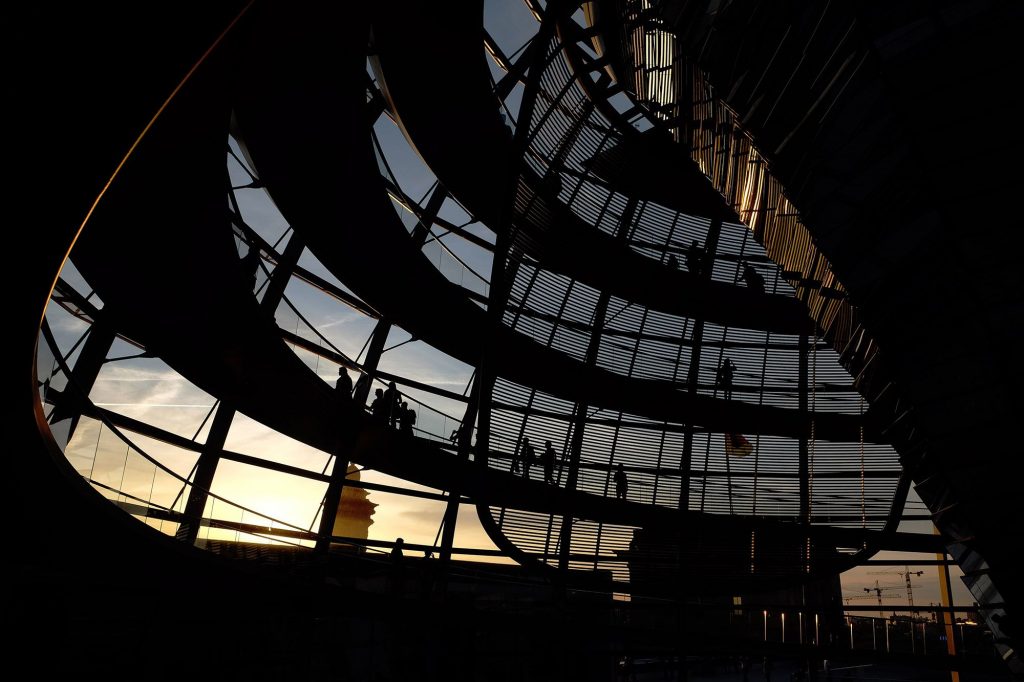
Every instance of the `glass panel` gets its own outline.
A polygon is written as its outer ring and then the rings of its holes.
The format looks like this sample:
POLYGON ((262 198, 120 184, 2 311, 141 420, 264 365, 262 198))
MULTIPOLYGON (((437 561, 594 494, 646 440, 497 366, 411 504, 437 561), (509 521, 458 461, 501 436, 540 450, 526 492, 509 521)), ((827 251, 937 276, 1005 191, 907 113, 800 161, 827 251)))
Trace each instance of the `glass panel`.
POLYGON ((331 458, 330 454, 289 437, 266 426, 242 413, 236 413, 232 421, 224 446, 225 450, 253 456, 270 461, 297 467, 318 473, 325 471, 331 458))

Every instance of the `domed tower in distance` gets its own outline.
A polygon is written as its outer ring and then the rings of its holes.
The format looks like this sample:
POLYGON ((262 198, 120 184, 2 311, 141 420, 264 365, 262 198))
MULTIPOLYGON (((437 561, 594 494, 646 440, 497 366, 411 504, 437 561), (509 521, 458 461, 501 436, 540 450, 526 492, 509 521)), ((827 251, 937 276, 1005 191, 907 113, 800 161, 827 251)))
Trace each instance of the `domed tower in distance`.
MULTIPOLYGON (((354 485, 346 485, 343 489, 339 505, 336 512, 332 535, 364 540, 368 538, 368 529, 373 522, 372 517, 377 504, 368 500, 368 492, 362 488, 354 485)), ((361 474, 355 464, 350 463, 347 471, 346 482, 358 482, 361 474)), ((360 553, 366 550, 362 546, 355 549, 360 553)))

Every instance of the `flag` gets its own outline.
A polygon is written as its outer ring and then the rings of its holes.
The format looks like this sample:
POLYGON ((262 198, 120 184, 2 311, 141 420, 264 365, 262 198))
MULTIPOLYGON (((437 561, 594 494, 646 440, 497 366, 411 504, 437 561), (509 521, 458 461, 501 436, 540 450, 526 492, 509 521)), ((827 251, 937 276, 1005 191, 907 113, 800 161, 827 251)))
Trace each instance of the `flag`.
POLYGON ((753 452, 753 447, 749 441, 741 434, 724 434, 725 452, 727 456, 744 457, 753 452))

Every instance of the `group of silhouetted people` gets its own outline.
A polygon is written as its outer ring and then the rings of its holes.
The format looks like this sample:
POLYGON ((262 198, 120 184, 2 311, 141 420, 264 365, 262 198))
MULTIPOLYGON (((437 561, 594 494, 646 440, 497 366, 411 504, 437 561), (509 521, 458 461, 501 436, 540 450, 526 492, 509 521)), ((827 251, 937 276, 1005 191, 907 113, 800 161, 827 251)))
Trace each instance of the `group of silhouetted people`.
MULTIPOLYGON (((686 252, 686 268, 692 274, 698 276, 702 274, 705 268, 706 252, 696 239, 692 241, 686 252)), ((759 293, 765 293, 765 281, 763 276, 748 262, 741 263, 742 271, 741 278, 748 288, 759 293)), ((679 266, 678 260, 674 254, 669 254, 666 261, 666 266, 672 270, 677 270, 679 266)))
POLYGON ((386 389, 376 388, 375 397, 370 406, 371 415, 374 420, 380 423, 397 429, 401 432, 412 435, 413 431, 413 426, 416 422, 416 412, 408 406, 408 402, 402 400, 402 396, 393 380, 386 389))
POLYGON ((545 446, 540 455, 538 456, 528 437, 524 437, 520 445, 513 454, 511 464, 511 473, 521 473, 525 478, 529 478, 530 466, 535 462, 539 462, 542 467, 545 483, 556 484, 555 468, 558 458, 550 440, 545 441, 545 446))
MULTIPOLYGON (((555 485, 559 481, 556 477, 556 465, 559 459, 550 440, 545 441, 545 445, 539 457, 528 437, 524 436, 512 455, 510 471, 514 474, 521 474, 525 478, 529 479, 531 466, 536 462, 542 465, 545 483, 555 485)), ((627 499, 629 483, 623 464, 619 463, 615 468, 613 474, 616 499, 627 499)), ((564 464, 564 460, 558 466, 559 472, 564 464)))
MULTIPOLYGON (((689 272, 694 275, 700 275, 702 271, 705 258, 705 251, 700 245, 697 240, 693 240, 686 253, 686 267, 689 272)), ((669 254, 665 265, 672 270, 677 270, 679 266, 678 260, 674 254, 669 254)))
POLYGON ((410 576, 414 577, 419 584, 418 594, 420 599, 428 599, 434 590, 440 576, 439 571, 441 564, 435 557, 433 548, 427 547, 422 547, 423 555, 421 560, 410 563, 405 553, 406 545, 402 537, 397 537, 393 544, 389 556, 388 567, 386 572, 388 588, 393 595, 400 597, 407 596, 407 580, 410 576))
MULTIPOLYGON (((370 406, 371 417, 377 422, 397 429, 403 433, 412 435, 417 418, 417 414, 402 397, 394 381, 391 381, 386 389, 376 388, 375 396, 370 406)), ((342 365, 338 371, 338 377, 335 388, 340 400, 349 401, 354 398, 353 392, 358 393, 358 385, 354 388, 352 380, 346 368, 342 365)), ((359 384, 363 384, 370 376, 364 373, 360 378, 359 384)))

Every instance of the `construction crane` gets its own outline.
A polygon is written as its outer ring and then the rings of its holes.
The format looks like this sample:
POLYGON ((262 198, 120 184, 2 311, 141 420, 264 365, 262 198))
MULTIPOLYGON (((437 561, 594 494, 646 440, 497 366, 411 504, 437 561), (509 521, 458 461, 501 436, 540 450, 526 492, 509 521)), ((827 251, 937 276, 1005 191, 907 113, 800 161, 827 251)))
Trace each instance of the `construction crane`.
POLYGON ((912 588, 911 575, 922 576, 925 571, 910 571, 906 565, 904 571, 881 571, 869 572, 869 574, 884 574, 899 575, 905 578, 905 584, 908 601, 908 606, 913 607, 914 605, 912 594, 912 588))
MULTIPOLYGON (((878 601, 880 617, 884 618, 882 598, 882 592, 888 590, 899 589, 899 586, 880 586, 878 581, 876 579, 874 588, 863 588, 866 593, 875 592, 878 601)), ((893 597, 903 596, 901 594, 894 594, 893 597)))
POLYGON ((848 606, 852 600, 870 599, 874 598, 870 595, 853 595, 851 596, 844 596, 843 598, 848 606))

